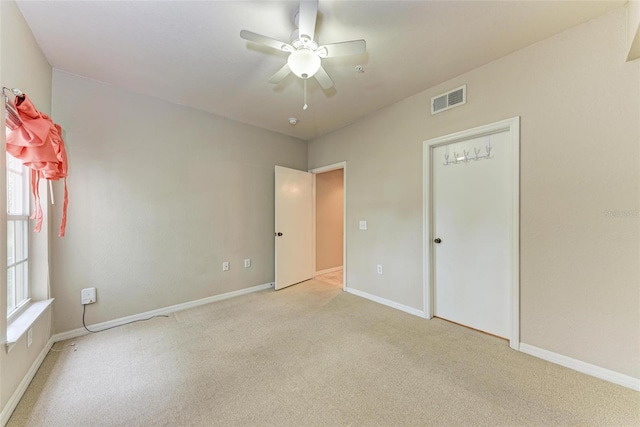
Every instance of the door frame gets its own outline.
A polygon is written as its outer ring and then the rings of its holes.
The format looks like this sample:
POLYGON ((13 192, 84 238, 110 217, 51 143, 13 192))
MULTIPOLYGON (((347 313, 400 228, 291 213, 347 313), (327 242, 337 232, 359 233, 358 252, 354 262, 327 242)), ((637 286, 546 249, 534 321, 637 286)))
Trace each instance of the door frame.
POLYGON ((520 323, 519 246, 519 207, 520 201, 519 190, 520 174, 519 170, 520 122, 520 116, 454 133, 423 141, 423 279, 424 311, 427 319, 432 319, 434 312, 434 290, 435 286, 434 269, 434 253, 432 249, 433 231, 433 170, 432 165, 435 160, 432 154, 435 148, 441 146, 503 132, 508 132, 513 151, 511 161, 511 177, 513 185, 512 201, 513 215, 512 219, 511 260, 510 310, 511 314, 509 344, 511 348, 519 350, 520 342, 520 323))
POLYGON ((347 224, 346 220, 347 206, 347 162, 345 161, 340 162, 320 167, 308 170, 308 172, 313 174, 313 208, 312 212, 313 232, 313 269, 315 274, 316 268, 316 188, 316 174, 342 169, 343 171, 343 290, 347 291, 347 273, 347 224))

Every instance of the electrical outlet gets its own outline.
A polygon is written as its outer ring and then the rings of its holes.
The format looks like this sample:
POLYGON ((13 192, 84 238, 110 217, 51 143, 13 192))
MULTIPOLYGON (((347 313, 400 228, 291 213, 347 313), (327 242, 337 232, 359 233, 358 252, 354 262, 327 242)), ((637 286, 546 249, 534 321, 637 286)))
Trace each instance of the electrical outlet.
POLYGON ((222 270, 225 271, 229 271, 230 267, 229 262, 223 262, 223 265, 222 270))
POLYGON ((382 275, 383 273, 383 266, 381 265, 377 265, 377 274, 378 274, 382 275))
POLYGON ((245 268, 249 268, 251 265, 251 259, 248 258, 244 260, 244 266, 245 268))
POLYGON ((29 328, 27 332, 27 348, 28 348, 32 345, 33 341, 33 329, 31 328, 29 328))
POLYGON ((94 287, 90 288, 86 288, 81 290, 81 304, 83 305, 95 303, 97 301, 96 294, 96 289, 97 288, 94 287))

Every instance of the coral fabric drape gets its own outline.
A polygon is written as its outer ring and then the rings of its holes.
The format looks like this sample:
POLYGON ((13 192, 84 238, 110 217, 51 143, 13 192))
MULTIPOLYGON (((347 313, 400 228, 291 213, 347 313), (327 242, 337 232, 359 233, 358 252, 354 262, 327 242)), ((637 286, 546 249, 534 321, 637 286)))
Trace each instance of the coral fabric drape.
POLYGON ((24 165, 31 169, 31 177, 32 191, 35 202, 35 210, 32 216, 36 220, 35 231, 41 231, 43 213, 41 208, 38 185, 41 178, 52 180, 64 179, 64 197, 62 218, 58 236, 63 237, 65 233, 68 201, 68 193, 66 181, 68 170, 68 163, 61 127, 53 122, 47 115, 38 111, 28 97, 24 95, 15 99, 15 109, 21 122, 17 125, 11 122, 9 134, 7 136, 7 152, 13 156, 21 160, 24 165))

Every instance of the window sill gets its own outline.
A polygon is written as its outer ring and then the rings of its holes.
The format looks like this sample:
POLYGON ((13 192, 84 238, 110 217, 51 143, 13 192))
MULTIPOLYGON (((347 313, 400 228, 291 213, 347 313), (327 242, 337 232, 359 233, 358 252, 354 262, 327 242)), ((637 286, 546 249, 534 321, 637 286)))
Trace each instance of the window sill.
POLYGON ((8 353, 15 344, 32 326, 46 309, 50 306, 54 300, 53 298, 47 300, 32 302, 26 310, 10 322, 7 327, 7 351, 8 353))

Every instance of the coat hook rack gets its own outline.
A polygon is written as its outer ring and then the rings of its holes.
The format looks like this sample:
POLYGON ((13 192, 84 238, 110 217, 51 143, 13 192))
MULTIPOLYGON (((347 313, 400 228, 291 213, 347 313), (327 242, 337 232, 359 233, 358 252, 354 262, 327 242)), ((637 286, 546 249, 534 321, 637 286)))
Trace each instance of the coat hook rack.
POLYGON ((487 138, 487 142, 484 150, 486 154, 480 154, 484 151, 479 148, 473 148, 474 152, 472 155, 470 150, 463 149, 463 151, 461 154, 457 152, 453 151, 453 158, 451 161, 449 152, 445 152, 444 157, 445 161, 442 164, 446 166, 467 163, 471 161, 477 161, 483 159, 491 159, 492 148, 490 142, 490 138, 487 138))

